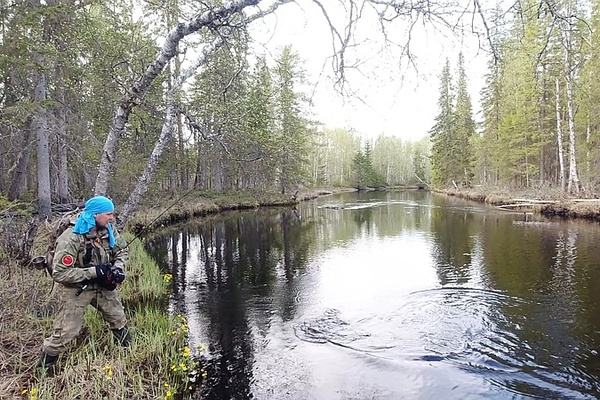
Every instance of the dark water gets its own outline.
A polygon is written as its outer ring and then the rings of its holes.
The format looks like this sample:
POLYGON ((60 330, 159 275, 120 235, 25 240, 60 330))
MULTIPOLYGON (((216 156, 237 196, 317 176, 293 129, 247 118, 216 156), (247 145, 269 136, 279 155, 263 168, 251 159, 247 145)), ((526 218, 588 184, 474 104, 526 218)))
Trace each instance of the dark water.
POLYGON ((547 220, 537 216, 504 212, 473 203, 423 192, 333 195, 300 205, 297 210, 273 209, 230 213, 183 226, 148 244, 159 263, 174 276, 171 309, 189 318, 191 345, 207 344, 207 377, 197 398, 212 399, 568 399, 599 397, 600 385, 600 225, 581 221, 547 220))

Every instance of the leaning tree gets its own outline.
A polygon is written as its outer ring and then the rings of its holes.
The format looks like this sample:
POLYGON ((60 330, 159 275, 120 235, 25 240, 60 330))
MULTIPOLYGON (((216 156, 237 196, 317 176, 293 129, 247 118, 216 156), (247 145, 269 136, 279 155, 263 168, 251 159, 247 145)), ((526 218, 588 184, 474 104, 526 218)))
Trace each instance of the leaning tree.
MULTIPOLYGON (((245 29, 254 22, 276 12, 281 7, 316 7, 321 13, 323 23, 329 28, 331 48, 330 63, 336 77, 335 87, 342 93, 350 94, 348 71, 352 69, 360 69, 361 61, 359 31, 372 30, 372 35, 379 35, 384 47, 397 52, 410 64, 418 68, 411 49, 414 31, 422 24, 438 31, 468 33, 480 38, 482 48, 487 47, 495 57, 494 48, 490 40, 488 21, 479 0, 416 0, 407 2, 403 0, 327 0, 233 0, 219 3, 203 3, 200 10, 190 18, 175 25, 167 35, 154 60, 145 68, 145 72, 126 90, 116 105, 102 153, 94 188, 95 194, 106 194, 111 173, 111 166, 117 155, 118 144, 124 133, 129 118, 134 108, 142 102, 153 82, 164 70, 167 65, 178 53, 178 46, 185 38, 202 34, 201 38, 210 38, 199 52, 200 56, 179 77, 164 96, 166 105, 163 128, 138 184, 126 203, 121 224, 134 209, 147 188, 166 143, 172 136, 171 132, 177 110, 176 95, 185 81, 201 67, 215 50, 227 42, 232 30, 245 29)), ((545 0, 540 2, 540 7, 548 7, 550 3, 545 0)))

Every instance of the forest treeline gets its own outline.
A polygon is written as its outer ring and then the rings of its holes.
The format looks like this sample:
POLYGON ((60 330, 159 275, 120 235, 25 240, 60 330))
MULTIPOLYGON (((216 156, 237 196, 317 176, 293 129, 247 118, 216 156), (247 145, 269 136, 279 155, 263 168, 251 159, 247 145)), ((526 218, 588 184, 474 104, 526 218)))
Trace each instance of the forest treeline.
POLYGON ((493 15, 489 38, 492 53, 489 59, 485 86, 482 90, 481 123, 476 125, 467 89, 468 79, 465 73, 464 58, 460 55, 455 75, 447 61, 440 75, 440 89, 437 118, 430 134, 432 141, 432 178, 435 186, 501 185, 513 188, 557 188, 572 194, 594 194, 598 183, 597 172, 599 157, 598 148, 600 116, 598 112, 600 96, 600 83, 597 78, 600 66, 598 56, 600 45, 600 3, 596 1, 565 0, 540 3, 529 0, 518 3, 511 13, 503 13, 499 8, 493 15))
MULTIPOLYGON (((400 125, 392 136, 321 125, 313 116, 302 60, 291 46, 284 46, 272 57, 253 48, 249 23, 273 12, 288 1, 276 1, 252 15, 243 13, 257 1, 238 0, 220 5, 174 1, 131 3, 48 1, 6 2, 0 11, 0 194, 10 200, 37 200, 40 215, 48 215, 51 203, 65 203, 97 193, 110 195, 130 213, 144 193, 181 192, 190 189, 221 191, 246 189, 294 193, 301 186, 338 186, 375 187, 431 182, 436 186, 498 184, 520 187, 560 186, 571 192, 594 188, 597 130, 595 72, 598 41, 598 4, 590 1, 520 1, 507 10, 479 10, 485 17, 490 62, 480 118, 474 117, 462 55, 454 74, 448 61, 441 73, 437 116, 428 137, 415 143, 399 139, 406 129, 400 125)), ((401 11, 394 2, 365 2, 383 8, 378 18, 401 11)), ((343 72, 343 47, 335 55, 338 70, 343 72)))
MULTIPOLYGON (((393 137, 378 137, 366 153, 360 135, 350 129, 323 127, 312 118, 311 104, 303 89, 308 86, 302 68, 303 62, 290 46, 283 47, 272 61, 252 52, 247 27, 240 25, 228 30, 226 39, 222 30, 203 32, 198 39, 180 43, 165 72, 151 83, 144 98, 129 115, 114 157, 109 157, 111 172, 107 194, 123 203, 142 180, 150 160, 156 164, 146 182, 153 191, 181 192, 193 187, 202 190, 260 189, 292 192, 302 185, 342 186, 405 183, 414 179, 412 154, 416 153, 423 166, 428 143, 412 144, 393 137), (184 74, 183 61, 207 55, 182 90, 174 91, 184 74), (196 42, 215 44, 208 51, 196 42)), ((49 193, 53 203, 61 203, 84 198, 94 192, 99 165, 106 152, 107 133, 112 129, 114 115, 124 111, 117 108, 125 90, 136 87, 160 48, 156 39, 165 36, 187 14, 200 11, 176 2, 147 3, 134 10, 129 3, 92 2, 88 4, 59 1, 46 2, 14 2, 1 10, 0 67, 2 74, 0 113, 1 130, 0 193, 10 199, 36 199, 40 193, 49 193)), ((232 16, 228 24, 239 22, 239 17, 232 16)))

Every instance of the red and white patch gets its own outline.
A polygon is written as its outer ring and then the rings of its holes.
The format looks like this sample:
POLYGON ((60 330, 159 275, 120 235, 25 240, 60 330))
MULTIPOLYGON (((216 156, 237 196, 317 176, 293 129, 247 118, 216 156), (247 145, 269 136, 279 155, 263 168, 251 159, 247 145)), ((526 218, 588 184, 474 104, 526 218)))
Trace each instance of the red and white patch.
POLYGON ((74 257, 70 255, 64 255, 61 260, 61 263, 66 266, 70 266, 73 265, 74 261, 74 257))

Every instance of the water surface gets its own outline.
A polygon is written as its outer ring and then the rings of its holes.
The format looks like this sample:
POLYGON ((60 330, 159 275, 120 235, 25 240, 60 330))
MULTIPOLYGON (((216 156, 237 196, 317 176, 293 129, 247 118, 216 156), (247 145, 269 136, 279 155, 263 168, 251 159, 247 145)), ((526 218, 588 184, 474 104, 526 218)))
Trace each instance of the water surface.
POLYGON ((174 275, 171 312, 185 315, 189 321, 191 345, 206 344, 207 379, 197 393, 202 399, 457 399, 596 398, 600 389, 600 290, 599 226, 595 223, 544 219, 538 216, 503 211, 459 199, 416 191, 391 193, 348 194, 329 196, 301 204, 297 209, 277 208, 228 213, 173 228, 147 246, 164 269, 174 275))

